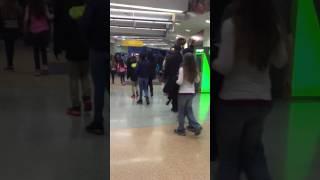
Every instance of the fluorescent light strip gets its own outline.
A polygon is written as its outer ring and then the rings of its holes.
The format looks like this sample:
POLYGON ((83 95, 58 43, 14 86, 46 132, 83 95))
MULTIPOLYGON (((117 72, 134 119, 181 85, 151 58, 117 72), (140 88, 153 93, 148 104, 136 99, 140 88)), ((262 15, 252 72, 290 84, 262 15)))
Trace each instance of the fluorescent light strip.
POLYGON ((110 3, 110 6, 123 7, 137 9, 150 10, 162 12, 180 13, 183 13, 183 11, 179 10, 166 9, 160 8, 155 8, 143 6, 132 5, 124 4, 114 3, 110 3))
POLYGON ((158 29, 144 28, 139 28, 131 27, 117 26, 110 26, 110 28, 114 28, 129 29, 135 29, 140 30, 138 29, 142 30, 146 30, 161 31, 166 31, 166 29, 158 29))
POLYGON ((168 22, 154 21, 146 21, 140 20, 126 19, 118 19, 112 18, 114 19, 110 19, 110 21, 114 21, 125 22, 133 22, 146 23, 150 23, 154 24, 152 23, 157 24, 172 24, 172 22, 168 22))
POLYGON ((137 10, 121 9, 110 8, 110 11, 113 12, 123 12, 128 13, 132 12, 130 13, 145 14, 149 14, 164 15, 173 15, 173 13, 165 12, 161 12, 147 11, 137 10))
POLYGON ((157 29, 155 28, 150 30, 157 31, 168 31, 165 29, 157 29))
POLYGON ((169 19, 159 18, 154 18, 139 16, 130 16, 114 15, 110 15, 111 18, 120 18, 127 19, 131 19, 135 20, 133 19, 142 20, 147 20, 162 21, 170 21, 169 19))
POLYGON ((141 28, 137 27, 134 29, 143 30, 151 30, 151 28, 141 28))
POLYGON ((210 20, 205 20, 207 21, 205 22, 210 24, 210 20))

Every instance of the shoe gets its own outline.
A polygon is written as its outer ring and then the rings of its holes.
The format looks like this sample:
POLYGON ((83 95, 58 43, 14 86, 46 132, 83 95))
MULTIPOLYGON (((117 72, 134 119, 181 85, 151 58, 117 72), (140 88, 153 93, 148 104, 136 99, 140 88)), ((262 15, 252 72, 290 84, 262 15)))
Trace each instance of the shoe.
POLYGON ((86 131, 89 133, 97 135, 104 135, 104 130, 103 126, 96 125, 93 121, 91 124, 86 127, 86 131))
POLYGON ((195 129, 194 135, 197 136, 199 136, 200 135, 202 131, 202 127, 197 128, 199 129, 195 129))
POLYGON ((175 113, 179 112, 178 111, 177 109, 173 109, 172 107, 171 111, 175 113))
POLYGON ((135 99, 136 96, 134 94, 130 97, 133 99, 135 99))
POLYGON ((169 105, 171 101, 172 100, 168 100, 166 103, 166 105, 169 105))
POLYGON ((92 103, 89 99, 88 101, 85 101, 84 104, 84 110, 85 112, 89 112, 92 111, 92 103))
POLYGON ((181 130, 175 129, 174 132, 175 133, 180 136, 186 136, 186 134, 185 130, 181 130))
POLYGON ((148 106, 150 104, 149 97, 146 97, 146 102, 148 106))
POLYGON ((141 100, 140 98, 137 102, 137 104, 143 104, 142 98, 141 100))
POLYGON ((9 72, 14 72, 14 67, 7 67, 3 70, 9 72))
POLYGON ((41 74, 44 75, 48 75, 49 73, 47 69, 45 69, 41 71, 41 74))
POLYGON ((81 107, 72 107, 67 109, 67 114, 71 116, 76 116, 77 117, 81 116, 81 107))
POLYGON ((41 71, 40 70, 36 70, 34 74, 34 76, 41 76, 41 71))
POLYGON ((196 130, 195 128, 189 125, 189 126, 186 127, 187 130, 194 133, 196 130))

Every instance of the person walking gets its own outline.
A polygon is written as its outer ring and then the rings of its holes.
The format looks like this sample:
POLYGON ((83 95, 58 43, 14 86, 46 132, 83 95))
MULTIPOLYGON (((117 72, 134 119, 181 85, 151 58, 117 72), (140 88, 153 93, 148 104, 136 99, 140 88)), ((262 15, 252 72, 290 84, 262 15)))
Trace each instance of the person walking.
POLYGON ((195 118, 193 111, 192 104, 193 99, 196 93, 195 90, 195 83, 199 83, 200 79, 194 55, 191 53, 186 53, 183 58, 183 63, 179 70, 179 72, 178 79, 176 83, 180 86, 179 88, 178 103, 178 121, 179 125, 177 129, 176 128, 174 132, 179 135, 184 136, 186 135, 185 126, 185 117, 187 117, 189 121, 189 126, 186 128, 190 131, 193 132, 196 136, 200 135, 202 128, 195 118))
POLYGON ((48 7, 43 0, 29 0, 28 4, 27 4, 25 13, 24 22, 24 30, 26 34, 30 40, 33 47, 34 60, 35 64, 35 76, 39 76, 42 74, 48 74, 47 48, 49 43, 50 37, 50 29, 49 20, 53 19, 53 16, 49 12, 48 7), (41 53, 43 67, 41 69, 40 57, 41 53))
POLYGON ((150 95, 152 98, 154 93, 153 86, 153 81, 156 77, 156 68, 157 64, 154 57, 152 53, 152 51, 148 51, 147 54, 147 58, 150 64, 150 75, 148 79, 148 86, 150 91, 150 95))
POLYGON ((16 0, 5 0, 0 8, 0 23, 1 31, 5 44, 5 48, 7 60, 7 67, 3 70, 8 71, 14 71, 14 63, 13 63, 15 51, 15 42, 16 40, 20 35, 22 28, 23 11, 16 0))
POLYGON ((224 76, 223 84, 220 94, 220 106, 217 117, 218 149, 218 179, 223 180, 239 180, 241 172, 244 172, 248 179, 255 180, 271 180, 266 161, 262 140, 265 119, 272 107, 271 84, 269 74, 270 65, 280 68, 286 65, 287 61, 287 56, 285 44, 280 32, 277 21, 275 16, 276 12, 271 1, 257 0, 237 0, 234 5, 234 11, 231 17, 224 21, 222 28, 221 43, 219 55, 217 60, 213 62, 213 68, 224 76))
POLYGON ((171 111, 174 112, 178 112, 178 93, 179 87, 176 83, 176 82, 178 78, 178 73, 180 66, 182 62, 182 56, 181 52, 182 48, 181 49, 181 44, 177 43, 174 48, 174 50, 171 55, 170 53, 168 56, 165 63, 164 78, 166 79, 166 83, 164 88, 164 92, 168 94, 168 98, 171 99, 172 99, 172 107, 171 111))
POLYGON ((80 19, 83 14, 85 3, 83 0, 69 0, 71 1, 64 2, 60 1, 65 5, 56 5, 55 11, 56 15, 54 22, 55 27, 54 36, 54 51, 57 57, 64 50, 68 61, 69 82, 70 90, 70 94, 72 105, 71 107, 67 109, 67 114, 73 116, 80 116, 82 111, 82 106, 85 112, 88 112, 92 110, 91 93, 91 83, 89 79, 89 48, 83 32, 81 29, 79 22, 80 19), (82 96, 80 99, 80 90, 81 89, 82 96), (79 88, 79 83, 81 83, 81 88, 79 88), (64 38, 67 36, 69 38, 64 38))
MULTIPOLYGON (((106 1, 102 0, 96 0, 94 1, 90 1, 86 6, 84 15, 82 18, 81 22, 83 29, 87 35, 89 43, 90 53, 89 55, 91 72, 94 88, 94 113, 93 120, 86 128, 87 132, 92 133, 98 135, 103 135, 105 127, 104 120, 103 112, 105 99, 106 85, 105 83, 107 82, 108 76, 107 70, 110 69, 109 64, 107 60, 109 56, 108 53, 108 47, 106 41, 108 38, 108 34, 106 30, 105 21, 107 16, 107 12, 104 8, 107 6, 106 1)), ((105 109, 109 109, 109 107, 105 109)))
POLYGON ((139 63, 136 72, 138 79, 140 93, 139 94, 139 99, 137 102, 137 104, 143 104, 143 94, 145 98, 148 106, 150 104, 148 90, 148 85, 150 74, 150 63, 144 53, 141 53, 140 56, 139 63))
POLYGON ((131 98, 136 99, 134 98, 138 98, 138 96, 139 96, 137 87, 138 83, 138 79, 136 71, 137 69, 138 64, 137 59, 135 56, 132 56, 132 57, 128 59, 128 78, 130 78, 132 85, 132 94, 131 98))

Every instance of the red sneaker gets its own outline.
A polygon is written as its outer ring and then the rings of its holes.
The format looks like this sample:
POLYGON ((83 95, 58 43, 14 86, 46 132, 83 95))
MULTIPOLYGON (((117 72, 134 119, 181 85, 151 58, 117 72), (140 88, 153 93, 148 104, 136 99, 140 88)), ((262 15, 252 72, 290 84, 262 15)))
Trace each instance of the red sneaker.
POLYGON ((68 108, 67 111, 67 115, 74 116, 78 117, 81 116, 81 108, 79 107, 70 107, 72 108, 68 108))

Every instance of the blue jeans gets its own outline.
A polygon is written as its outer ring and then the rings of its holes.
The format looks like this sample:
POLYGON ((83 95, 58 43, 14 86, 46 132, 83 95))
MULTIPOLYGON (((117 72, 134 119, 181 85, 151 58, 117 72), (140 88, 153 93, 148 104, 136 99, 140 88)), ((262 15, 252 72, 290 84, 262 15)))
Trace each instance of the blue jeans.
POLYGON ((140 95, 140 99, 142 99, 143 93, 144 91, 144 96, 147 97, 148 97, 148 87, 149 79, 147 78, 140 78, 139 76, 138 80, 139 84, 140 95))
POLYGON ((107 59, 108 55, 107 52, 101 52, 93 50, 92 51, 91 49, 90 54, 91 71, 94 88, 94 122, 99 126, 103 126, 103 120, 104 122, 103 114, 105 95, 106 88, 107 74, 107 59))
POLYGON ((219 110, 217 119, 218 159, 219 166, 217 179, 224 180, 240 180, 240 175, 243 171, 249 180, 271 180, 270 174, 269 174, 263 146, 262 139, 264 120, 272 107, 268 105, 251 106, 243 105, 229 105, 221 104, 219 110))
POLYGON ((179 124, 178 129, 180 131, 184 131, 185 129, 185 125, 184 127, 185 121, 185 117, 187 117, 189 121, 189 126, 190 126, 196 129, 200 128, 200 124, 196 121, 193 111, 192 106, 192 101, 194 97, 195 96, 190 94, 182 95, 184 94, 179 94, 178 97, 178 120, 179 124))

